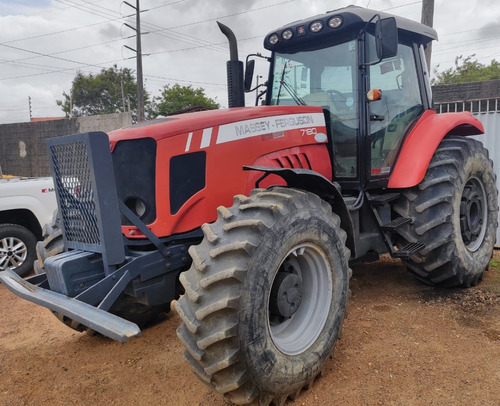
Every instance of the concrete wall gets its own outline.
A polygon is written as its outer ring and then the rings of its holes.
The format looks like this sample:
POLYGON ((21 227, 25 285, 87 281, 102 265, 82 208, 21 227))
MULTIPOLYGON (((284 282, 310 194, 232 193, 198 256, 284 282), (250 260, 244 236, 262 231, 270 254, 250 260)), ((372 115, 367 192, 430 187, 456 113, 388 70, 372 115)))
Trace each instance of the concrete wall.
POLYGON ((132 122, 130 113, 118 113, 106 115, 74 118, 49 121, 8 124, 0 125, 0 166, 4 174, 11 174, 21 176, 51 176, 45 143, 46 139, 64 135, 94 131, 102 131, 107 132, 130 125, 132 122))
POLYGON ((488 81, 474 82, 449 85, 433 86, 432 89, 433 98, 435 103, 448 103, 460 101, 466 101, 482 99, 494 99, 500 97, 500 80, 492 80, 488 81))

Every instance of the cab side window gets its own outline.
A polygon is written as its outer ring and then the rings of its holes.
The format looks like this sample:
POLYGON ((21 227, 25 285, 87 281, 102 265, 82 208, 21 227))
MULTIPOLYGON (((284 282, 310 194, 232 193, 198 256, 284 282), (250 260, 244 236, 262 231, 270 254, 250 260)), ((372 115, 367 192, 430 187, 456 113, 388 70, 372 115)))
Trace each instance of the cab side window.
POLYGON ((415 118, 422 114, 423 108, 416 67, 415 58, 412 47, 404 44, 399 44, 397 57, 386 59, 379 63, 369 67, 369 88, 382 90, 382 98, 369 104, 370 116, 371 161, 372 175, 376 176, 390 173, 403 139, 415 118))

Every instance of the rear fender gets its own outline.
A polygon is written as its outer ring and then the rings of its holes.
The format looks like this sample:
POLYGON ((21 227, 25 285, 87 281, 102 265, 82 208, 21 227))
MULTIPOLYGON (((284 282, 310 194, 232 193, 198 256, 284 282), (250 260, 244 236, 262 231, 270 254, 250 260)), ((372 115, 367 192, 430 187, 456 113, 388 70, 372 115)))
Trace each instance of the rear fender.
POLYGON ((474 117, 470 112, 450 113, 438 114, 433 110, 427 110, 423 114, 406 139, 401 150, 388 184, 388 188, 406 188, 415 186, 422 181, 432 158, 439 144, 446 135, 460 135, 464 136, 484 134, 484 129, 480 121, 474 117))
POLYGON ((333 210, 341 218, 341 227, 347 234, 346 246, 351 250, 351 257, 356 258, 354 236, 354 228, 350 214, 344 199, 337 184, 333 183, 321 174, 309 169, 287 168, 282 168, 258 166, 244 166, 243 169, 263 172, 263 174, 257 181, 255 187, 259 187, 259 183, 265 178, 270 175, 276 175, 283 179, 288 187, 304 190, 316 194, 331 205, 333 210))

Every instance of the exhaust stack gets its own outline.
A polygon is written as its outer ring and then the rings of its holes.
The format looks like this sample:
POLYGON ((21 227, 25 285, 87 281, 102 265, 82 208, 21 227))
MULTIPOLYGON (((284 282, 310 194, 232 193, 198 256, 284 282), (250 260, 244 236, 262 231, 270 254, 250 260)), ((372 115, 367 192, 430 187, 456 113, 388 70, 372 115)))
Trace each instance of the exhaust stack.
POLYGON ((226 62, 227 72, 228 96, 228 107, 244 107, 245 103, 243 77, 243 62, 238 60, 237 42, 234 34, 232 30, 224 24, 217 22, 218 25, 221 31, 228 39, 230 51, 230 60, 226 62))

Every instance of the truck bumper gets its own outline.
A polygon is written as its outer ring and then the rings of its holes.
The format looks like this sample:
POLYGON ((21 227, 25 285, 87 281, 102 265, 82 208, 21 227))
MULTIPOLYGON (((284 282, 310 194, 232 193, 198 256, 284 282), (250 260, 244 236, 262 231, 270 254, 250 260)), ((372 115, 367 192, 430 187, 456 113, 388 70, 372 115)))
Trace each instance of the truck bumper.
POLYGON ((4 284, 11 292, 22 298, 57 312, 74 320, 105 336, 121 342, 125 342, 132 337, 137 337, 141 335, 141 331, 136 324, 105 311, 78 300, 34 285, 24 280, 14 272, 10 270, 0 272, 0 282, 4 284))

